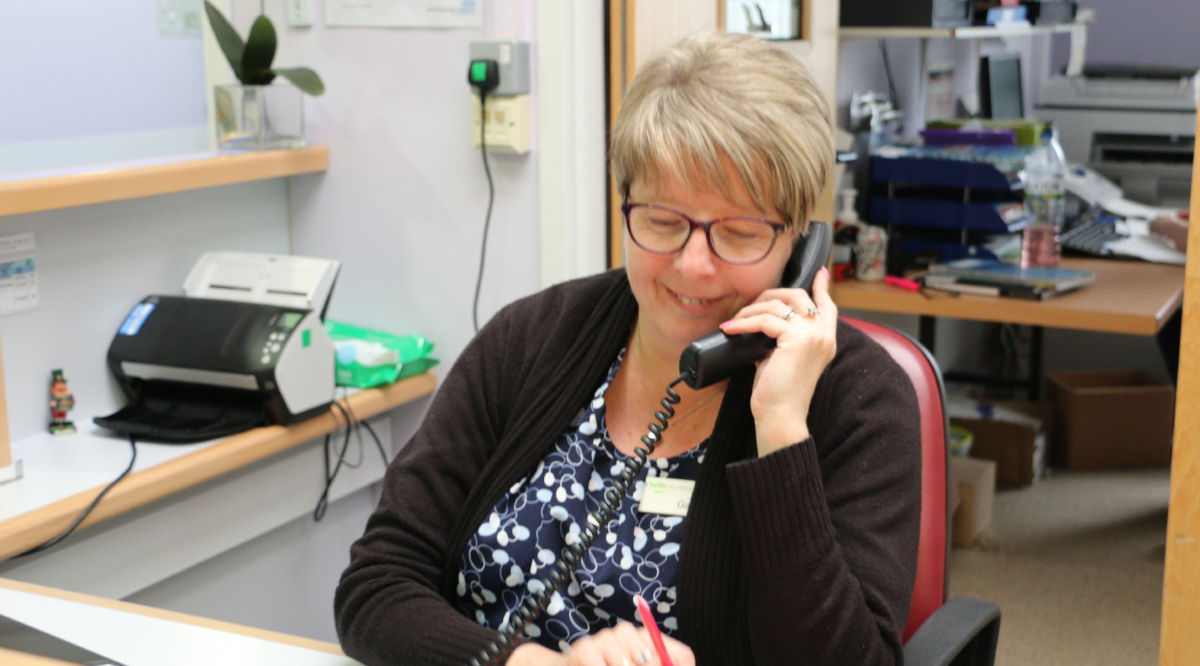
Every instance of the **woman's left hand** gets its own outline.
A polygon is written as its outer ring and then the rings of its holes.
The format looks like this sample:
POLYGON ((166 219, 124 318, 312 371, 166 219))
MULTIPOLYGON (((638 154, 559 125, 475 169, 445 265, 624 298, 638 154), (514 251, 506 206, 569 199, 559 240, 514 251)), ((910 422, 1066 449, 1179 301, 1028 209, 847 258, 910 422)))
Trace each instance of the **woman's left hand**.
POLYGON ((755 420, 758 451, 760 457, 809 438, 807 415, 817 382, 836 352, 837 309, 828 294, 829 274, 823 267, 812 283, 812 298, 802 289, 769 289, 720 327, 726 334, 763 333, 777 340, 776 349, 758 363, 751 399, 751 407, 755 420))

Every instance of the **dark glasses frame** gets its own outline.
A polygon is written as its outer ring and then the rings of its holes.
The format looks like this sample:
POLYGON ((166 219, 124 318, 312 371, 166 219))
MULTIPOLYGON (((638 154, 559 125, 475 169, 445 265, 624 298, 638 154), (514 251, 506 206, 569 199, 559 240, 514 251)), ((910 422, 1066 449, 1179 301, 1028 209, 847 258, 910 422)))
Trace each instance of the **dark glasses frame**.
POLYGON ((698 221, 683 213, 671 208, 654 204, 642 203, 635 203, 625 200, 621 206, 627 232, 634 243, 647 252, 664 255, 677 253, 686 246, 693 232, 698 228, 704 231, 710 249, 715 256, 728 263, 740 265, 747 265, 760 262, 769 255, 780 234, 788 228, 786 224, 749 216, 731 216, 708 221, 698 221), (768 225, 774 230, 771 242, 761 257, 748 261, 739 261, 727 259, 716 249, 712 236, 712 227, 721 222, 732 219, 757 221, 768 225), (631 221, 631 212, 638 208, 645 208, 665 211, 679 216, 690 224, 688 232, 679 246, 673 250, 666 251, 647 248, 638 241, 632 230, 631 221))

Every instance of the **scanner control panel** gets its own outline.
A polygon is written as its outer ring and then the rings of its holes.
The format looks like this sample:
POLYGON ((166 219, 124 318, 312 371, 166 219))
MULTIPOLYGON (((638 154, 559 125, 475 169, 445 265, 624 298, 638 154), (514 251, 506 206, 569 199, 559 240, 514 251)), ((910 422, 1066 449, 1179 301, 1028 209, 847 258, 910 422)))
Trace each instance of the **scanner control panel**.
POLYGON ((299 312, 281 312, 272 320, 266 337, 263 342, 260 361, 265 366, 271 365, 278 357, 291 333, 303 318, 303 314, 299 312))

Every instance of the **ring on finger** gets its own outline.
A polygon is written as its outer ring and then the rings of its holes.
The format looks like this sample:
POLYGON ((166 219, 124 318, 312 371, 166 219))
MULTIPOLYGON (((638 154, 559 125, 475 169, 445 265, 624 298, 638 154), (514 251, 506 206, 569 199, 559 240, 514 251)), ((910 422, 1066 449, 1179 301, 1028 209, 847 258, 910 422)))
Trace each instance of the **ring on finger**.
POLYGON ((789 321, 797 314, 795 310, 789 307, 786 312, 782 316, 783 321, 789 321))
POLYGON ((805 316, 809 318, 815 317, 819 312, 818 308, 814 305, 810 305, 806 308, 805 316))
POLYGON ((638 666, 645 666, 650 663, 653 657, 653 651, 648 648, 643 648, 636 653, 635 658, 638 666))

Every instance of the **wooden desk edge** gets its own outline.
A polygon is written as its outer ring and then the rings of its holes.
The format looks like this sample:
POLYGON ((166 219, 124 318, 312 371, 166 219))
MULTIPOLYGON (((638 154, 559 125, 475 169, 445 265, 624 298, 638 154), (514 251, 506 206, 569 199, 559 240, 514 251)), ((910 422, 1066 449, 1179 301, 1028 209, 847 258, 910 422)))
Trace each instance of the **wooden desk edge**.
POLYGON ((900 291, 880 292, 863 291, 848 283, 836 283, 831 289, 831 296, 840 310, 857 310, 991 322, 998 322, 1079 330, 1136 335, 1155 335, 1181 306, 1183 295, 1182 284, 1153 316, 1115 312, 1069 311, 1054 311, 1052 318, 1038 308, 1051 301, 1027 301, 966 294, 926 299, 922 296, 900 291), (918 298, 922 298, 915 307, 912 303, 918 298))
POLYGON ((1181 287, 1174 296, 1157 314, 1154 334, 1157 334, 1175 312, 1181 309, 1183 304, 1184 287, 1181 287))
MULTIPOLYGON (((338 426, 331 412, 291 426, 267 426, 236 435, 202 449, 130 475, 114 487, 81 524, 81 528, 119 515, 248 465, 332 431, 338 426)), ((98 486, 0 523, 0 560, 9 558, 47 541, 66 529, 105 486, 98 486)), ((386 387, 361 391, 347 398, 348 408, 358 419, 365 419, 434 392, 437 380, 431 371, 399 381, 386 387)))
MULTIPOLYGON (((0 578, 0 587, 75 602, 186 624, 192 625, 338 655, 344 654, 338 644, 235 624, 127 602, 114 600, 27 583, 0 578)), ((45 663, 59 663, 54 660, 45 663)))
POLYGON ((848 299, 835 291, 831 295, 840 310, 855 310, 989 322, 994 322, 1077 330, 1135 335, 1154 335, 1162 327, 1181 299, 1181 294, 1172 298, 1171 302, 1157 313, 1153 324, 1149 323, 1149 317, 1111 313, 1102 314, 1082 312, 1067 320, 1062 319, 1048 320, 1036 313, 1006 311, 1002 316, 996 314, 994 301, 998 298, 965 294, 958 297, 935 298, 923 308, 909 308, 902 302, 883 302, 879 299, 865 298, 857 294, 848 299), (938 301, 947 301, 944 305, 938 301))

